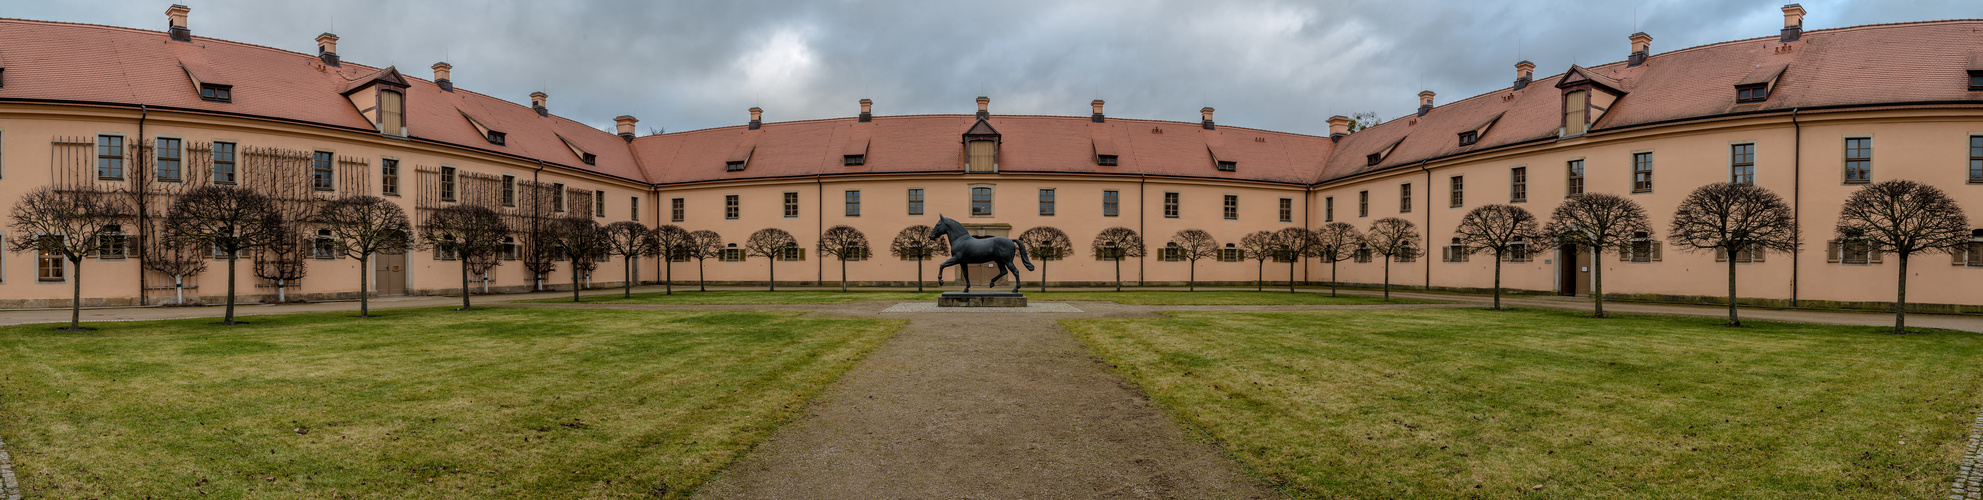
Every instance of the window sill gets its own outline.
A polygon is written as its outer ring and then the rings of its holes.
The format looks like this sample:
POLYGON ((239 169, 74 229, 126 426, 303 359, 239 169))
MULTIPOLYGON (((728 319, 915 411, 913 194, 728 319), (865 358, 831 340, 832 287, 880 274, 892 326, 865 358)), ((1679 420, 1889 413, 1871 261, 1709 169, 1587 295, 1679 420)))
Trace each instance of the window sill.
POLYGON ((1511 198, 1510 203, 1525 203, 1527 202, 1526 198, 1520 198, 1518 199, 1512 199, 1511 198))
POLYGON ((1645 190, 1635 190, 1631 191, 1631 194, 1645 194, 1652 193, 1654 190, 1647 189, 1645 190))
POLYGON ((1869 180, 1847 180, 1842 182, 1842 184, 1847 185, 1864 185, 1873 183, 1869 180))
POLYGON ((100 176, 97 180, 102 181, 113 181, 120 182, 124 180, 122 177, 104 177, 100 176))

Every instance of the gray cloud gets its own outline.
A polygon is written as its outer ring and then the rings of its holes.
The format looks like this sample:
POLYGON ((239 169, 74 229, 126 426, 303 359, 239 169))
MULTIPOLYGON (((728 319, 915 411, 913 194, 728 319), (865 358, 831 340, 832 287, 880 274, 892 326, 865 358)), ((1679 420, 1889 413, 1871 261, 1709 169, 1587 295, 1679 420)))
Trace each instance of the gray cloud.
MULTIPOLYGON (((854 115, 861 97, 874 98, 878 114, 969 113, 978 94, 991 96, 995 114, 1085 115, 1090 98, 1106 99, 1111 116, 1196 121, 1199 106, 1216 106, 1220 123, 1303 133, 1325 134, 1327 116, 1371 110, 1388 119, 1411 112, 1420 88, 1433 89, 1444 103, 1507 86, 1519 56, 1538 63, 1540 74, 1624 59, 1633 26, 1654 36, 1655 52, 1777 33, 1781 3, 1698 0, 1502 2, 1229 0, 928 2, 903 0, 649 2, 635 1, 359 1, 179 0, 191 7, 194 34, 308 52, 316 33, 335 30, 345 59, 425 76, 431 63, 450 59, 457 86, 523 103, 529 91, 546 90, 555 113, 602 127, 619 114, 634 114, 646 125, 676 131, 741 124, 749 106, 763 106, 769 122, 854 115)), ((1979 16, 1973 0, 1805 1, 1808 28, 1979 16)), ((167 1, 3 1, 5 16, 162 29, 167 1)))

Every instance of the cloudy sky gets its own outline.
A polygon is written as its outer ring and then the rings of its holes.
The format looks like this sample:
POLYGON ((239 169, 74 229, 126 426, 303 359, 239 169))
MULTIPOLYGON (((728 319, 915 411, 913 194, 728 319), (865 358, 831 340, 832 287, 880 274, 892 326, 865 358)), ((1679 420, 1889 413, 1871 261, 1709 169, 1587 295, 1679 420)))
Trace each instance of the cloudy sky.
MULTIPOLYGON (((194 34, 313 53, 315 34, 334 30, 344 59, 427 77, 431 63, 447 59, 457 86, 523 103, 531 91, 546 91, 554 113, 605 128, 621 113, 640 117, 642 127, 681 131, 744 123, 750 106, 764 107, 767 122, 852 116, 861 97, 872 98, 877 114, 970 113, 977 95, 990 96, 994 114, 1086 115, 1090 99, 1105 99, 1111 116, 1196 121, 1198 107, 1215 106, 1222 124, 1326 135, 1328 116, 1372 110, 1387 119, 1413 111, 1420 88, 1436 91, 1442 104, 1503 87, 1513 79, 1512 63, 1526 57, 1544 76, 1572 65, 1622 60, 1635 27, 1652 35, 1654 52, 1778 33, 1781 2, 1719 0, 1467 1, 1159 1, 1002 0, 991 2, 909 1, 633 1, 177 0, 190 6, 194 34)), ((1983 17, 1978 0, 1891 0, 1854 2, 1805 0, 1807 29, 1920 20, 1983 17)), ((166 1, 0 0, 0 16, 163 29, 166 1)))

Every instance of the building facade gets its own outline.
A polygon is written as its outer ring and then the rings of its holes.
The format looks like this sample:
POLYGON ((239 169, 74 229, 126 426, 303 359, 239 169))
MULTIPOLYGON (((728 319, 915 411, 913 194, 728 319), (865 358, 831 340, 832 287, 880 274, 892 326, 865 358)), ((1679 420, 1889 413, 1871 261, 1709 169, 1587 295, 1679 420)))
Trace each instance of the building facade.
MULTIPOLYGON (((515 246, 478 284, 499 292, 570 286, 569 265, 541 274, 524 267, 532 222, 570 215, 714 231, 739 248, 703 262, 610 259, 582 282, 616 286, 630 264, 638 279, 762 284, 775 266, 780 283, 837 282, 841 265, 811 249, 824 229, 844 224, 864 232, 873 254, 846 265, 847 280, 870 284, 909 284, 936 264, 890 257, 888 243, 906 228, 949 216, 984 234, 1013 236, 1046 225, 1070 236, 1072 253, 1034 257, 1055 284, 1139 283, 1224 282, 1316 282, 1378 283, 1383 263, 1253 260, 1237 247, 1246 234, 1344 221, 1364 229, 1381 217, 1402 217, 1419 225, 1422 257, 1390 263, 1391 283, 1411 287, 1482 290, 1493 283, 1490 258, 1444 253, 1463 214, 1486 203, 1510 203, 1545 217, 1562 198, 1579 192, 1613 192, 1645 206, 1657 230, 1631 251, 1592 256, 1574 248, 1536 248, 1503 266, 1506 287, 1543 293, 1588 294, 1591 267, 1603 266, 1607 294, 1703 301, 1725 292, 1725 256, 1664 248, 1662 231, 1680 199, 1699 185, 1751 181, 1792 201, 1806 242, 1796 255, 1739 256, 1742 295, 1762 301, 1877 306, 1893 299, 1896 268, 1889 260, 1830 240, 1841 202, 1862 184, 1895 179, 1917 180, 1945 190, 1983 223, 1983 20, 1934 21, 1804 31, 1802 7, 1790 5, 1781 33, 1657 54, 1643 32, 1627 38, 1627 60, 1538 78, 1533 62, 1518 62, 1513 86, 1443 105, 1427 90, 1417 113, 1353 131, 1347 118, 1333 118, 1327 138, 1218 124, 1210 107, 1197 123, 1117 118, 1094 100, 1088 116, 1000 115, 980 96, 975 114, 883 116, 862 99, 855 117, 768 123, 755 107, 744 125, 637 137, 635 118, 620 116, 616 135, 553 114, 542 92, 527 107, 455 87, 443 62, 425 79, 341 60, 335 34, 320 34, 315 55, 193 36, 186 7, 171 7, 166 32, 40 21, 0 20, 0 199, 9 203, 39 186, 90 186, 160 203, 194 185, 309 178, 307 199, 371 193, 396 201, 419 223, 433 209, 479 203, 503 213, 516 231, 515 246), (1097 232, 1126 227, 1145 238, 1148 255, 1115 262, 1089 248, 1097 232), (1229 251, 1192 263, 1163 248, 1184 229, 1204 229, 1229 251), (774 260, 743 254, 748 236, 766 227, 789 231, 801 245, 774 260)), ((312 255, 306 277, 281 284, 302 297, 353 297, 364 272, 378 294, 458 293, 458 264, 432 251, 415 251, 360 269, 353 259, 312 255)), ((121 234, 129 248, 86 261, 85 304, 157 303, 177 293, 172 278, 144 264, 155 225, 134 220, 121 234)), ((1927 308, 1961 310, 1983 302, 1983 231, 1970 251, 1916 258, 1908 281, 1927 308)), ((0 255, 0 306, 66 306, 74 268, 31 252, 0 255)), ((214 264, 194 277, 187 294, 208 301, 223 290, 224 269, 214 264)), ((274 283, 243 271, 238 287, 272 295, 274 283)))

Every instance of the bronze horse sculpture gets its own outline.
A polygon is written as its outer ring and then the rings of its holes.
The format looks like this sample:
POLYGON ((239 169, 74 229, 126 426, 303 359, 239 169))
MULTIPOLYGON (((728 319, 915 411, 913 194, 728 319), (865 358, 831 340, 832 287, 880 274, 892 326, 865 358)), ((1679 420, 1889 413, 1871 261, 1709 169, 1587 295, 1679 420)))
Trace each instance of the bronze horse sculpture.
MULTIPOLYGON (((1035 269, 1022 242, 1004 237, 974 237, 957 221, 939 215, 939 221, 931 230, 929 238, 946 237, 950 243, 951 257, 940 265, 937 274, 937 286, 943 286, 942 269, 952 266, 991 262, 1000 268, 999 273, 986 283, 989 287, 1010 272, 1014 281, 1013 292, 1018 292, 1022 283, 1013 262, 1015 254, 1029 272, 1035 269)), ((970 292, 969 266, 960 268, 963 275, 964 291, 970 292)))

